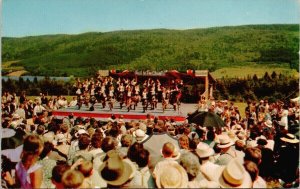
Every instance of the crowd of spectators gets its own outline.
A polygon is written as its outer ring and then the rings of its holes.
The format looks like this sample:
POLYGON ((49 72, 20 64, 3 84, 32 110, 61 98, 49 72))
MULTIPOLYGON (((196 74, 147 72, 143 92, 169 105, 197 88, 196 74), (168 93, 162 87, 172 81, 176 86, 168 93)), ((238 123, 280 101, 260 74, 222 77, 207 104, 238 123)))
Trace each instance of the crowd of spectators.
MULTIPOLYGON (((51 110, 69 106, 76 106, 80 108, 86 99, 91 108, 93 95, 98 102, 102 103, 100 96, 107 95, 105 101, 109 101, 113 98, 118 98, 122 89, 127 97, 131 89, 131 96, 136 94, 138 86, 135 80, 118 79, 114 81, 108 77, 91 80, 79 81, 75 84, 77 97, 69 102, 62 96, 54 97, 48 97, 42 94, 33 101, 27 99, 25 92, 18 96, 5 91, 1 98, 2 112, 1 130, 2 134, 2 174, 2 188, 151 188, 255 188, 278 187, 299 187, 299 134, 295 132, 299 125, 299 103, 285 104, 279 101, 275 103, 268 103, 267 99, 258 102, 249 101, 245 110, 240 110, 233 102, 201 99, 198 103, 198 111, 208 111, 216 113, 223 119, 226 125, 220 128, 213 126, 207 127, 187 122, 177 122, 171 119, 160 120, 148 114, 146 120, 136 120, 126 121, 121 117, 112 116, 106 120, 69 116, 59 119, 51 115, 51 110), (154 154, 145 144, 152 136, 165 133, 170 137, 178 141, 178 146, 171 142, 164 142, 159 154, 154 154), (245 111, 245 118, 241 115, 240 111, 245 111), (82 103, 77 102, 81 99, 82 103)), ((162 87, 159 81, 147 80, 142 85, 140 92, 147 90, 150 97, 146 100, 153 98, 152 94, 163 104, 164 90, 179 90, 182 83, 174 81, 173 88, 162 87)), ((130 104, 124 102, 131 111, 130 104)))

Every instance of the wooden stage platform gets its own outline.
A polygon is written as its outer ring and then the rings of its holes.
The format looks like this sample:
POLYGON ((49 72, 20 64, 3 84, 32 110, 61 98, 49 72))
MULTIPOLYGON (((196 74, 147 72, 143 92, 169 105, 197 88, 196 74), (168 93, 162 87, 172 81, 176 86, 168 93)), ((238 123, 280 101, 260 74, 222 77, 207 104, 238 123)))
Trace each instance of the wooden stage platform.
POLYGON ((114 104, 114 108, 111 112, 108 107, 102 108, 102 104, 96 103, 94 107, 95 107, 95 111, 89 111, 89 108, 83 105, 79 111, 77 107, 70 107, 63 109, 52 111, 52 114, 58 118, 62 118, 72 114, 74 115, 74 117, 94 118, 97 120, 107 121, 113 114, 118 118, 122 115, 125 121, 146 119, 147 114, 151 113, 151 117, 157 117, 162 120, 167 118, 172 119, 176 121, 181 122, 185 121, 186 117, 189 112, 193 112, 196 110, 197 104, 186 104, 182 103, 179 110, 174 111, 171 105, 163 112, 161 103, 158 103, 157 108, 153 110, 148 109, 144 114, 143 109, 141 103, 137 106, 135 110, 130 110, 130 112, 127 111, 126 107, 120 108, 119 104, 114 104))

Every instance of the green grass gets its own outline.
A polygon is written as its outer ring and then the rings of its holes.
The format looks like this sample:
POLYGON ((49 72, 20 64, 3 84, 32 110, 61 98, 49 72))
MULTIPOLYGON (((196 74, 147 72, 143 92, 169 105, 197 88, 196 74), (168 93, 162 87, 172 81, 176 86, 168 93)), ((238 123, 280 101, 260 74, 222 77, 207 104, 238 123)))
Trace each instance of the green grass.
MULTIPOLYGON (((36 97, 39 97, 37 96, 27 96, 26 98, 30 100, 34 101, 36 97)), ((66 98, 68 102, 70 102, 74 96, 62 96, 66 98)), ((48 99, 52 98, 50 97, 52 96, 47 96, 48 99)), ((54 94, 53 96, 55 96, 54 94)))
POLYGON ((240 102, 236 102, 234 103, 237 107, 238 105, 238 108, 240 112, 241 117, 244 118, 245 116, 245 109, 247 105, 247 103, 240 102))
POLYGON ((274 70, 275 71, 277 75, 282 74, 287 76, 298 77, 299 77, 299 73, 295 70, 292 70, 286 67, 278 67, 263 65, 256 65, 250 66, 234 67, 222 68, 215 71, 211 73, 214 78, 219 79, 224 77, 225 78, 243 78, 248 76, 248 75, 252 77, 255 73, 256 74, 258 78, 262 78, 267 71, 270 76, 274 70))
POLYGON ((22 66, 18 66, 14 65, 18 63, 19 61, 20 63, 20 60, 16 60, 14 61, 10 61, 2 62, 2 70, 10 72, 20 71, 24 70, 24 67, 22 66))

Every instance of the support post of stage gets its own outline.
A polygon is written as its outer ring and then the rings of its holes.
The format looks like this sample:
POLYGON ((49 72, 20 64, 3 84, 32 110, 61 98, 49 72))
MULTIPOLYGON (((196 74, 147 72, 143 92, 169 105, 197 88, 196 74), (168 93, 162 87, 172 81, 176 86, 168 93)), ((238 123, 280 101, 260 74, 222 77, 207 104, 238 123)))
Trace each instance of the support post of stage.
POLYGON ((195 76, 198 77, 204 78, 204 80, 205 84, 204 82, 205 92, 201 95, 205 96, 205 99, 208 100, 210 90, 209 92, 209 79, 208 70, 195 70, 195 76))
POLYGON ((210 90, 209 89, 209 82, 208 75, 206 75, 205 78, 205 99, 208 100, 210 90))

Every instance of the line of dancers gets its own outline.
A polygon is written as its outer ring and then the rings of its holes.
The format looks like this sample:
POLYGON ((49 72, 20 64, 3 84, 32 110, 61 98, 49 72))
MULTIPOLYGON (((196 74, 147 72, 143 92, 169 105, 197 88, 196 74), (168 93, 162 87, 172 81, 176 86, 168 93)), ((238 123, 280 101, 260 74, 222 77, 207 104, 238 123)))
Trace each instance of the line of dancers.
POLYGON ((74 85, 76 91, 77 97, 77 105, 78 109, 81 109, 82 105, 88 106, 90 111, 95 111, 95 103, 100 103, 103 109, 108 106, 109 110, 112 111, 116 103, 120 105, 120 109, 126 108, 128 112, 136 109, 140 102, 142 105, 143 112, 145 112, 149 109, 152 110, 157 109, 158 102, 161 102, 163 113, 170 105, 174 111, 179 110, 181 102, 182 94, 182 90, 183 84, 182 80, 171 80, 171 86, 163 85, 158 78, 156 80, 149 78, 140 84, 134 77, 133 79, 123 78, 103 77, 99 76, 95 81, 93 78, 82 81, 81 82, 79 78, 74 85))

